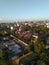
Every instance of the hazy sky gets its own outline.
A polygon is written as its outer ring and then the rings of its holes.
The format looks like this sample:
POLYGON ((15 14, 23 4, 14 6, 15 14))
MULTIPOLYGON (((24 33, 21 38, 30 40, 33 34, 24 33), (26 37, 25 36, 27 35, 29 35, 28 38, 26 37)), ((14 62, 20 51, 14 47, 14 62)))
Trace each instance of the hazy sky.
POLYGON ((0 19, 3 19, 1 18, 6 19, 39 19, 44 18, 45 19, 49 19, 49 0, 0 0, 0 19))

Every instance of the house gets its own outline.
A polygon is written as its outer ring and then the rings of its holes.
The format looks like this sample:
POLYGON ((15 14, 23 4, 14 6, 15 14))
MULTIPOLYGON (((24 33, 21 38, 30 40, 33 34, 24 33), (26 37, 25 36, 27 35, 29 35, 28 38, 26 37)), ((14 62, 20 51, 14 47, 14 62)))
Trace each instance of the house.
POLYGON ((32 42, 36 42, 38 38, 38 33, 33 33, 32 35, 32 39, 30 39, 34 41, 32 42))
POLYGON ((32 34, 30 31, 23 31, 19 34, 22 34, 20 35, 27 39, 30 39, 32 34))
POLYGON ((20 57, 17 57, 17 56, 10 59, 9 62, 13 65, 26 65, 30 63, 31 60, 32 62, 33 56, 33 52, 30 52, 20 57))
POLYGON ((22 52, 21 46, 17 44, 13 41, 10 41, 3 43, 3 46, 8 48, 9 52, 10 51, 15 55, 21 52, 22 52))
POLYGON ((16 38, 15 40, 11 40, 5 41, 3 42, 3 46, 4 48, 8 48, 8 52, 11 58, 12 57, 16 55, 20 56, 24 53, 22 52, 27 52, 27 43, 26 45, 23 41, 19 40, 19 42, 16 38), (11 56, 11 54, 12 54, 12 55, 11 56))

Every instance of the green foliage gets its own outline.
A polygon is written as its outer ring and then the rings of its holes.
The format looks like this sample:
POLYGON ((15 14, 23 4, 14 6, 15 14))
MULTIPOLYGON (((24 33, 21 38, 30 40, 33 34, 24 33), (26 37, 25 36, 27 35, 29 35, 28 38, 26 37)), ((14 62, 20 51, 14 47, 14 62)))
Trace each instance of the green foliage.
POLYGON ((24 25, 24 30, 26 30, 26 31, 31 29, 31 27, 27 25, 25 27, 24 25))
POLYGON ((34 51, 34 44, 30 42, 28 46, 28 51, 34 51))
POLYGON ((40 60, 39 60, 37 64, 38 65, 46 65, 44 61, 40 60))
POLYGON ((2 41, 3 36, 0 32, 0 41, 2 41))
POLYGON ((47 32, 46 30, 46 34, 48 37, 49 33, 49 29, 47 32))
MULTIPOLYGON (((30 51, 32 51, 39 56, 36 57, 38 57, 37 61, 37 65, 49 65, 49 49, 46 50, 45 48, 45 44, 39 39, 36 39, 38 40, 34 43, 35 42, 31 41, 28 47, 29 52, 30 51)), ((35 58, 35 60, 36 60, 36 59, 35 58)))
POLYGON ((43 52, 40 54, 40 59, 44 61, 46 64, 49 63, 49 56, 47 56, 47 53, 43 52))
POLYGON ((1 51, 0 52, 0 65, 10 65, 8 61, 9 60, 6 60, 5 56, 6 58, 5 52, 1 51))
MULTIPOLYGON (((21 59, 20 60, 19 65, 22 63, 24 65, 29 65, 28 62, 29 64, 31 60, 32 61, 36 56, 36 54, 32 52, 32 53, 26 56, 21 59)), ((32 64, 33 64, 33 63, 32 62, 32 64)))
POLYGON ((39 53, 40 54, 45 48, 45 46, 43 42, 38 39, 35 43, 32 41, 31 42, 29 45, 29 49, 35 52, 35 53, 39 53))

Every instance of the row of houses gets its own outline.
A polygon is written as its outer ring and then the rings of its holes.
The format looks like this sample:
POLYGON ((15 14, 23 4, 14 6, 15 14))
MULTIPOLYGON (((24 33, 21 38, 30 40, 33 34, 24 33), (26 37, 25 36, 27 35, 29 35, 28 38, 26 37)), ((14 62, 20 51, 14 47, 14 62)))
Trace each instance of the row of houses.
POLYGON ((30 61, 31 61, 31 55, 34 53, 30 52, 28 54, 28 52, 25 45, 21 44, 20 41, 17 40, 8 36, 9 37, 4 37, 2 42, 3 48, 3 49, 7 48, 6 51, 8 54, 9 59, 9 63, 11 63, 13 65, 25 65, 30 61), (25 58, 28 57, 28 59, 26 60, 25 58), (27 63, 25 62, 27 61, 27 63), (25 59, 25 60, 24 61, 24 59, 25 59), (23 60, 23 61, 22 62, 22 60, 23 60))

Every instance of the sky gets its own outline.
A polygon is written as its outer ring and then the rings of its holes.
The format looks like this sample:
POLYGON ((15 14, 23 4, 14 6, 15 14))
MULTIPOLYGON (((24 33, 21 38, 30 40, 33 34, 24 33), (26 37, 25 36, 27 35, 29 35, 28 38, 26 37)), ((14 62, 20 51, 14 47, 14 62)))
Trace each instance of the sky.
POLYGON ((15 19, 19 20, 22 19, 31 20, 35 19, 33 20, 38 19, 49 19, 49 0, 0 0, 0 20, 4 19, 11 20, 15 20, 15 19))

